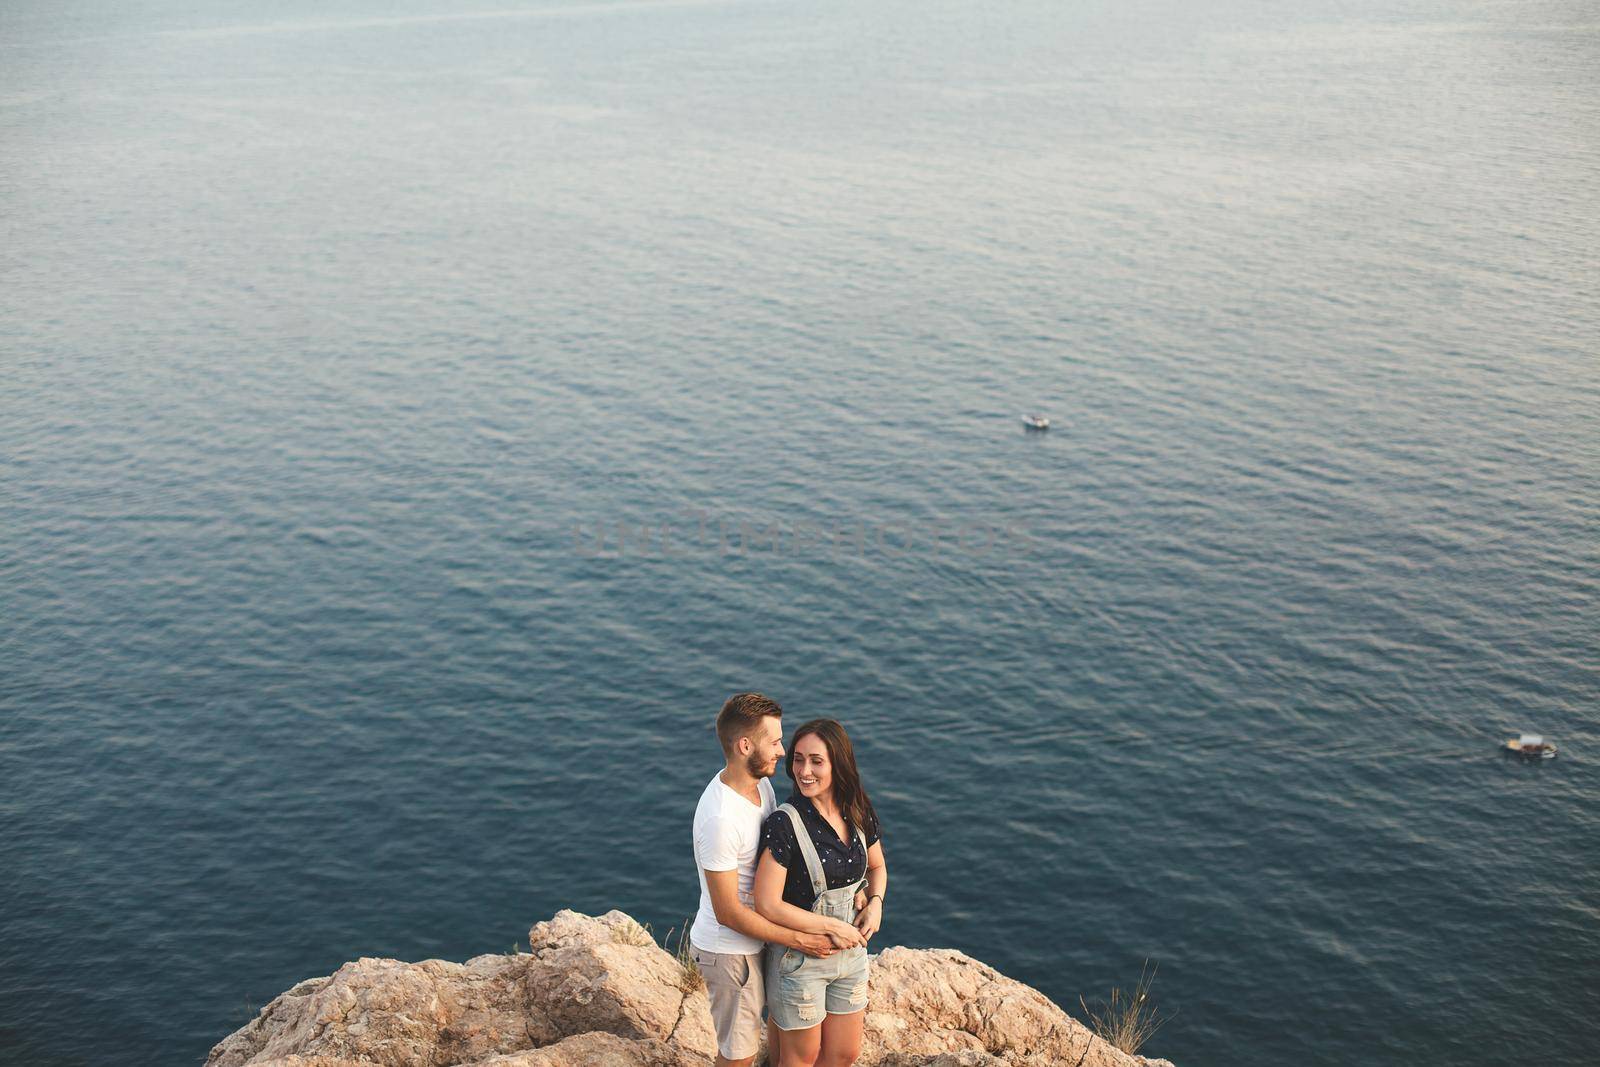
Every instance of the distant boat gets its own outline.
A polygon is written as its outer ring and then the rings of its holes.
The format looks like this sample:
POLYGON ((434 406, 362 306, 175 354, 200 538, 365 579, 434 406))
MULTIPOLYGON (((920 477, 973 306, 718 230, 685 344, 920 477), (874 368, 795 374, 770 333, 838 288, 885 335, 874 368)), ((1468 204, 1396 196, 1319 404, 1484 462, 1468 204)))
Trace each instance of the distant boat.
POLYGON ((1050 426, 1050 420, 1042 415, 1034 414, 1022 416, 1022 420, 1025 426, 1030 429, 1041 430, 1048 430, 1050 426))
POLYGON ((1505 744, 1506 750, 1525 759, 1553 759, 1557 754, 1557 746, 1553 743, 1545 741, 1540 734, 1522 734, 1519 738, 1508 740, 1505 744))

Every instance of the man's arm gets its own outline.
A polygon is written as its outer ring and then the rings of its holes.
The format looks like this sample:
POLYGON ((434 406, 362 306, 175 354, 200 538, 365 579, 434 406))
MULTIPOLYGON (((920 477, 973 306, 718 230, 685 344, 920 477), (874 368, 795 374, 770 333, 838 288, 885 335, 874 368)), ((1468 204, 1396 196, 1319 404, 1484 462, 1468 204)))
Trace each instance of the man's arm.
POLYGON ((704 870, 706 882, 717 921, 722 925, 756 939, 797 949, 810 955, 824 958, 835 950, 832 941, 825 935, 804 932, 779 925, 764 918, 738 899, 738 870, 716 871, 704 870))
POLYGON ((839 948, 862 947, 866 942, 852 925, 841 920, 809 911, 783 901, 782 894, 787 870, 779 863, 771 851, 763 851, 759 861, 753 888, 755 909, 762 918, 778 923, 793 923, 797 929, 826 935, 839 948))

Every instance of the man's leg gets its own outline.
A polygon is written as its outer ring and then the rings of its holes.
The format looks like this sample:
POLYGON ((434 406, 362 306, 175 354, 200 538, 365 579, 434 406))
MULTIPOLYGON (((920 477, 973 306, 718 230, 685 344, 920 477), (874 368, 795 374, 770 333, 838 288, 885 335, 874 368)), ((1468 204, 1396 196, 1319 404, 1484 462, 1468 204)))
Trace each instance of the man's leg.
POLYGON ((706 952, 696 948, 691 953, 706 983, 713 1025, 717 1039, 716 1067, 752 1067, 758 1047, 760 1024, 760 1000, 761 980, 758 956, 706 952))
POLYGON ((782 1032, 769 1018, 767 1024, 768 1045, 766 1062, 769 1067, 778 1067, 780 1060, 780 1036, 782 1032))

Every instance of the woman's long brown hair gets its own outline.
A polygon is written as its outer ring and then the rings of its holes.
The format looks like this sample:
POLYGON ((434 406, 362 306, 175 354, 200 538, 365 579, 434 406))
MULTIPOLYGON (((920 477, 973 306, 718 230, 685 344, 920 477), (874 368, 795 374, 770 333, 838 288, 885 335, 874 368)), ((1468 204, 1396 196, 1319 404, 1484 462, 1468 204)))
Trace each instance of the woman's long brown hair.
POLYGON ((875 810, 861 782, 850 740, 843 726, 834 719, 821 718, 808 721, 796 730, 786 756, 786 773, 794 780, 793 764, 796 746, 803 737, 813 734, 821 739, 828 751, 831 768, 833 798, 840 811, 844 814, 851 832, 859 828, 864 834, 878 826, 875 810))

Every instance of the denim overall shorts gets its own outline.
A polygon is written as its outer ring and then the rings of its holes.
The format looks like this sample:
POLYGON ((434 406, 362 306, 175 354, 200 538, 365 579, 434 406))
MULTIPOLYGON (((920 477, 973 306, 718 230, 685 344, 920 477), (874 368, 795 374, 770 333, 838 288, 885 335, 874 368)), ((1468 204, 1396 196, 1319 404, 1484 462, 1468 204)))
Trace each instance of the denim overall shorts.
MULTIPOLYGON (((766 980, 768 1016, 782 1030, 805 1030, 822 1023, 824 1014, 851 1014, 867 1007, 867 950, 863 947, 840 950, 825 958, 814 958, 795 949, 768 948, 766 980)), ((817 899, 810 910, 851 923, 856 918, 855 895, 865 882, 864 877, 845 887, 828 890, 821 861, 797 810, 787 802, 776 809, 789 817, 817 899)), ((865 855, 867 846, 864 834, 856 830, 865 855)))

